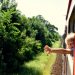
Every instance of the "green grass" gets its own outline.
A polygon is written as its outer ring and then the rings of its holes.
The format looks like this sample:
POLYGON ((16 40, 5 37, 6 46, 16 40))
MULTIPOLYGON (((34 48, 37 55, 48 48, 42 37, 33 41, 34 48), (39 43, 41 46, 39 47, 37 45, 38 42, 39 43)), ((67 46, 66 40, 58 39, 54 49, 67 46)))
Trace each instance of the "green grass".
MULTIPOLYGON (((20 72, 20 73, 16 75, 52 75, 50 74, 52 70, 52 66, 54 63, 56 58, 56 54, 51 53, 50 55, 44 54, 46 53, 40 53, 40 54, 36 56, 34 60, 27 62, 24 63, 23 67, 20 72)), ((55 43, 54 43, 53 47, 60 47, 60 42, 58 41, 55 43)))
POLYGON ((61 42, 60 41, 56 41, 55 44, 54 42, 52 47, 56 48, 61 47, 61 42))
POLYGON ((19 75, 50 75, 50 74, 52 67, 51 67, 54 61, 55 61, 55 56, 56 58, 55 54, 46 55, 45 53, 42 53, 38 55, 35 59, 35 60, 28 62, 23 65, 24 67, 22 71, 21 71, 19 75))

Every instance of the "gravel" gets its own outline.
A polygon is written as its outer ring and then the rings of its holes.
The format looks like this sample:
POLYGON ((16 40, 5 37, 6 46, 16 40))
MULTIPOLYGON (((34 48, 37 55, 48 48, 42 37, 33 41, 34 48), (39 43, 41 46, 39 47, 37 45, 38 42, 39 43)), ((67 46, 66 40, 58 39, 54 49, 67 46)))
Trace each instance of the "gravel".
POLYGON ((57 54, 56 60, 54 64, 53 63, 53 67, 52 70, 51 75, 62 75, 62 54, 57 54))

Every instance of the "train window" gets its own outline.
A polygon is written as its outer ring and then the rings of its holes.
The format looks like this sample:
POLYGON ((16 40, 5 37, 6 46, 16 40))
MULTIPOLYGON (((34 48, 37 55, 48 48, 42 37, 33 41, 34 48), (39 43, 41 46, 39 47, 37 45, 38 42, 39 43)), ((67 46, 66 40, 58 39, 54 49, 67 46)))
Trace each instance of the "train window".
POLYGON ((70 25, 68 25, 68 33, 70 33, 70 25))
POLYGON ((74 28, 73 30, 73 23, 71 23, 70 28, 70 32, 73 32, 74 28))
POLYGON ((73 31, 75 34, 75 19, 73 22, 73 31))

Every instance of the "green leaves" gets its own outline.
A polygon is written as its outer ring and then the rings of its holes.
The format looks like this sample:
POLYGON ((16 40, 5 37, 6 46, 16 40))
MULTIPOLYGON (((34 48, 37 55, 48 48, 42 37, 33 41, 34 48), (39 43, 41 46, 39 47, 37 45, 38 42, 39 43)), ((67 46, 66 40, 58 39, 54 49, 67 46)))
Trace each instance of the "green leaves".
MULTIPOLYGON (((32 18, 28 18, 24 15, 21 15, 21 12, 15 9, 17 8, 13 6, 13 5, 8 8, 5 8, 4 10, 3 6, 0 12, 0 52, 1 50, 0 59, 1 60, 0 64, 2 67, 2 64, 5 69, 2 70, 6 70, 3 72, 12 72, 10 73, 17 71, 20 65, 23 64, 24 61, 28 61, 35 57, 35 55, 43 51, 43 49, 44 45, 49 44, 47 45, 52 46, 52 43, 59 39, 59 34, 57 32, 57 28, 53 25, 51 25, 48 21, 44 19, 42 15, 34 16, 32 18), (5 64, 7 65, 4 65, 5 64)), ((9 6, 9 0, 5 5, 3 4, 4 7, 7 3, 8 5, 6 6, 9 6)))

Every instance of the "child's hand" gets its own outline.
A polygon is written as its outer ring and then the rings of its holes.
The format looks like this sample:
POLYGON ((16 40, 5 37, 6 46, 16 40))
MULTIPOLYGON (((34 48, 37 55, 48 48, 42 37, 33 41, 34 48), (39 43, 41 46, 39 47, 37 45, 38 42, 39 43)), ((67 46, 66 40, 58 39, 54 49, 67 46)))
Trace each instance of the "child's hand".
POLYGON ((44 50, 47 54, 50 54, 51 50, 51 48, 47 45, 45 45, 44 50))

